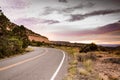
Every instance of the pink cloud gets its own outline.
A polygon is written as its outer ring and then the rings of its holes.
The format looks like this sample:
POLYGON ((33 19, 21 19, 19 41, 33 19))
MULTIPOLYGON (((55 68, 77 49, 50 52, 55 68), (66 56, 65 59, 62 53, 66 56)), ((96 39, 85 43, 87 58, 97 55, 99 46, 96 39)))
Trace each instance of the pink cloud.
POLYGON ((120 23, 115 23, 111 24, 104 26, 94 29, 90 30, 80 30, 72 31, 58 32, 54 33, 59 36, 82 36, 95 35, 108 34, 112 33, 111 34, 111 35, 114 34, 114 35, 118 35, 118 33, 120 30, 120 23))

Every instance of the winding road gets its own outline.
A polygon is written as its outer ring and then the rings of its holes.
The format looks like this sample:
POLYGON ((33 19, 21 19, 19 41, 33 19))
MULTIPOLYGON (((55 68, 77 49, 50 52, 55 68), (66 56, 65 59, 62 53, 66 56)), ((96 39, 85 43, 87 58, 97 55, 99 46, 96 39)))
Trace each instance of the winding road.
POLYGON ((67 67, 68 63, 67 61, 67 57, 65 53, 65 52, 62 51, 58 49, 50 48, 45 48, 35 47, 31 47, 35 49, 33 50, 35 51, 29 52, 23 55, 19 55, 14 57, 8 58, 1 60, 0 61, 0 80, 62 80, 65 76, 67 73, 67 67))

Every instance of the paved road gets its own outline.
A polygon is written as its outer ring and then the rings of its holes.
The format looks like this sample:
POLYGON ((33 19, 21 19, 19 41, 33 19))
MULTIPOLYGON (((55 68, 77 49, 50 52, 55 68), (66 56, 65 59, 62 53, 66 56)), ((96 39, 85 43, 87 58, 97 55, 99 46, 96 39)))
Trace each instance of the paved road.
POLYGON ((49 48, 42 48, 34 47, 34 51, 32 52, 26 53, 28 54, 21 55, 14 57, 1 60, 0 61, 0 80, 62 80, 66 74, 67 72, 67 58, 66 54, 62 51, 57 49, 49 48))

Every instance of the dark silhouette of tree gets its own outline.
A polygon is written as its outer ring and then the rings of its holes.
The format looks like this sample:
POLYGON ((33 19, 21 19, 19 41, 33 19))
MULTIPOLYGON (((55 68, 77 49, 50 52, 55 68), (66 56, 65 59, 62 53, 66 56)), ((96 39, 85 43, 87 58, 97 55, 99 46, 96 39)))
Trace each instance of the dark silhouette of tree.
POLYGON ((83 47, 80 51, 81 52, 87 52, 94 51, 98 51, 98 46, 94 43, 90 43, 92 44, 89 44, 83 47))

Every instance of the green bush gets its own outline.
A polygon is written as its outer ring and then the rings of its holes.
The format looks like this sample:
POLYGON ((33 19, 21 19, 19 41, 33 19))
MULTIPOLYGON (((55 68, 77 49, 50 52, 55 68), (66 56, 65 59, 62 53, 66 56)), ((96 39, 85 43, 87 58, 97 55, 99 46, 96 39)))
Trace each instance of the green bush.
POLYGON ((22 41, 16 38, 12 37, 13 38, 5 39, 0 40, 0 58, 8 57, 15 54, 18 54, 23 51, 22 47, 23 43, 22 41))
POLYGON ((27 34, 26 29, 23 25, 19 26, 12 23, 10 21, 3 13, 1 13, 0 18, 0 58, 9 57, 9 56, 21 53, 24 49, 28 47, 29 43, 29 40, 27 34))
POLYGON ((12 31, 14 36, 17 36, 21 41, 22 39, 23 43, 22 48, 27 48, 29 44, 29 40, 26 32, 26 28, 22 25, 19 27, 15 27, 12 31))
POLYGON ((98 50, 98 46, 96 44, 92 43, 90 44, 89 44, 80 49, 80 52, 86 52, 84 53, 92 51, 97 51, 98 50))
POLYGON ((41 42, 33 40, 30 42, 30 45, 35 46, 41 46, 46 44, 43 42, 41 42))

